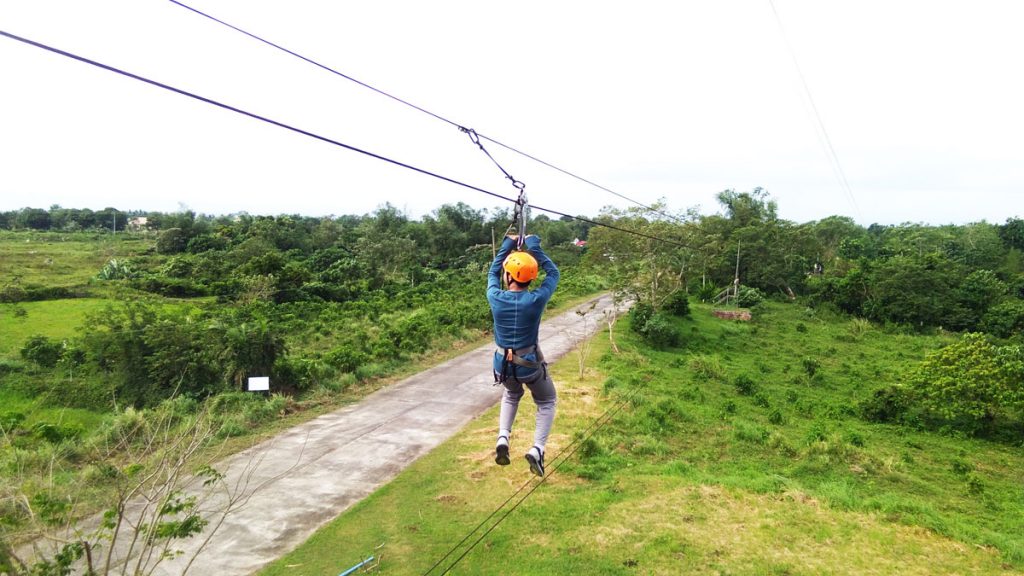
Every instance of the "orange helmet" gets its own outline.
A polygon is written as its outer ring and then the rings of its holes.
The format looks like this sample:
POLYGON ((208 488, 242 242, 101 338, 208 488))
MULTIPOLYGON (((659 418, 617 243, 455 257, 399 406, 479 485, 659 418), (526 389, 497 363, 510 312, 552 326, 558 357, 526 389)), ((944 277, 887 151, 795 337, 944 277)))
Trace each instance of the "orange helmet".
POLYGON ((511 253, 505 260, 503 265, 504 271, 511 275, 512 279, 519 283, 526 283, 536 278, 538 274, 538 264, 536 260, 532 255, 525 251, 517 251, 511 253))

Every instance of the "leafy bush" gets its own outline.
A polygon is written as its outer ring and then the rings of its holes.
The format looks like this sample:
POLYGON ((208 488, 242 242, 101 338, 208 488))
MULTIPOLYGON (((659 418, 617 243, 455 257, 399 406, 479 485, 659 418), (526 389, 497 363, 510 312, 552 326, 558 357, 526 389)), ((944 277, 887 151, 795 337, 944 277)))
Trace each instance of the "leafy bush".
POLYGON ((189 279, 153 275, 149 275, 143 278, 135 278, 131 283, 132 287, 140 290, 174 298, 188 298, 205 296, 209 294, 209 289, 189 279))
POLYGON ((936 415, 959 424, 973 432, 1001 417, 1019 418, 1024 406, 1024 351, 1018 346, 996 346, 987 341, 983 334, 967 333, 957 342, 929 355, 906 376, 907 383, 927 410, 936 415))
POLYGON ((45 368, 51 368, 55 367, 60 359, 63 347, 61 342, 52 341, 44 336, 38 335, 29 338, 21 349, 20 353, 23 358, 45 368))
POLYGON ((326 357, 326 361, 333 366, 338 369, 345 372, 353 372, 361 365, 367 362, 369 358, 363 351, 358 349, 353 344, 339 346, 330 351, 326 357))
POLYGON ((1006 338, 1024 333, 1024 300, 1014 299, 997 304, 988 309, 982 320, 981 327, 984 331, 1002 338, 1006 338))
POLYGON ((19 412, 9 412, 0 413, 0 433, 9 434, 15 429, 19 427, 24 422, 26 418, 24 414, 19 412))
POLYGON ((870 321, 863 318, 853 318, 848 325, 848 334, 857 341, 861 338, 873 328, 870 321))
POLYGON ((694 355, 690 360, 689 365, 690 370, 700 377, 708 379, 719 380, 723 379, 726 373, 720 358, 716 355, 702 355, 694 355))
POLYGON ((745 374, 740 374, 734 379, 733 383, 736 388, 738 393, 745 396, 750 396, 755 394, 757 390, 757 386, 754 380, 745 374))
POLYGON ((657 348, 668 348, 678 346, 681 340, 681 335, 678 329, 672 322, 670 318, 660 313, 655 313, 648 320, 643 329, 642 334, 647 341, 657 348))
POLYGON ((226 238, 210 234, 202 234, 189 239, 186 246, 186 250, 191 253, 196 254, 212 250, 223 250, 227 248, 228 242, 226 238))
POLYGON ((103 266, 97 277, 101 280, 114 280, 134 278, 137 274, 129 262, 125 260, 111 259, 103 266))
POLYGON ((886 387, 875 390, 871 396, 860 404, 860 414, 865 420, 882 423, 897 422, 901 420, 911 407, 913 403, 913 397, 911 391, 904 387, 895 385, 891 385, 886 387))
POLYGON ((687 294, 684 290, 678 290, 670 295, 667 300, 664 307, 665 311, 677 317, 684 317, 690 314, 689 298, 687 294))
POLYGON ((696 296, 699 301, 704 303, 711 302, 718 294, 721 290, 712 283, 708 283, 703 285, 696 290, 696 296))
POLYGON ((630 329, 639 334, 643 334, 648 321, 655 312, 653 306, 648 303, 642 302, 636 302, 630 311, 630 329))
MULTIPOLYGON (((74 298, 82 295, 71 288, 63 286, 48 286, 11 284, 0 289, 0 302, 11 303, 65 299, 74 298)), ((26 316, 24 309, 15 308, 14 312, 15 316, 26 316)))
POLYGON ((32 431, 33 435, 50 443, 55 444, 80 437, 84 431, 81 427, 55 424, 44 422, 39 422, 32 426, 32 431))
POLYGON ((745 286, 740 286, 738 293, 736 302, 739 307, 748 308, 752 308, 763 302, 765 300, 765 296, 763 292, 756 288, 745 286))
POLYGON ((185 251, 190 235, 180 228, 170 228, 163 231, 159 237, 156 246, 157 252, 161 254, 176 254, 185 251))
POLYGON ((820 368, 820 363, 817 359, 808 357, 801 358, 801 365, 805 372, 809 378, 814 378, 820 368))

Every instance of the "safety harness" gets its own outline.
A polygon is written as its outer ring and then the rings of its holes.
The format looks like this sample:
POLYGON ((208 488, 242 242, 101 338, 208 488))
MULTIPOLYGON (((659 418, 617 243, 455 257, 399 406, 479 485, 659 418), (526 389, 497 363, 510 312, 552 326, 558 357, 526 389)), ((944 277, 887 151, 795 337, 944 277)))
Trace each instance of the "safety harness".
POLYGON ((495 384, 504 384, 511 380, 516 382, 525 383, 520 380, 517 371, 517 367, 522 367, 531 369, 535 374, 537 370, 546 370, 546 364, 544 361, 543 354, 537 345, 533 345, 518 349, 508 348, 500 348, 496 351, 502 354, 501 372, 494 372, 495 380, 495 384), (537 361, 526 360, 523 356, 536 352, 537 361))

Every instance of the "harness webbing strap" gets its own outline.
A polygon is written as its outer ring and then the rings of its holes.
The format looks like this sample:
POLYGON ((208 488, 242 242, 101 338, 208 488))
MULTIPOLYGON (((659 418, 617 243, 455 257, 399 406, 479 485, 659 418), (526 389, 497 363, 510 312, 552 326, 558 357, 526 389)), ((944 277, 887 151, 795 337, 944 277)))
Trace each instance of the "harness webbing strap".
POLYGON ((511 377, 518 380, 518 376, 516 373, 516 366, 538 370, 544 368, 544 360, 542 352, 536 345, 530 346, 518 349, 507 348, 498 350, 502 355, 503 360, 501 374, 495 374, 497 382, 502 383, 511 377), (530 361, 521 356, 531 353, 536 353, 538 361, 530 361))

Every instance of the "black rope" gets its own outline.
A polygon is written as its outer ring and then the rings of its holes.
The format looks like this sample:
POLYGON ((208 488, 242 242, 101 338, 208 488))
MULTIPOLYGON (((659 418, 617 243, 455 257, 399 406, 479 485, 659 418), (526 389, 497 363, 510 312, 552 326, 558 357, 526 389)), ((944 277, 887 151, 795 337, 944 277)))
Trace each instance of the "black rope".
MULTIPOLYGON (((172 3, 234 30, 260 42, 287 53, 304 61, 345 79, 353 82, 377 93, 458 128, 463 132, 470 133, 475 143, 480 144, 478 139, 484 139, 513 152, 573 178, 607 192, 664 217, 680 222, 683 221, 675 216, 656 209, 559 167, 501 142, 493 138, 478 133, 442 116, 393 95, 355 78, 257 35, 176 0, 168 0, 172 3)), ((517 181, 498 164, 508 178, 512 180, 514 185, 517 181)), ((484 149, 485 153, 494 161, 493 157, 484 149)))
MULTIPOLYGON (((552 462, 559 461, 552 468, 549 473, 542 478, 492 525, 485 531, 445 569, 441 574, 445 574, 449 572, 464 558, 489 534, 499 525, 538 488, 557 472, 564 463, 572 458, 585 441, 589 439, 614 418, 624 405, 630 402, 640 388, 636 387, 630 393, 595 419, 587 429, 555 457, 552 462)), ((508 503, 533 482, 531 478, 455 545, 422 576, 426 576, 436 568, 486 523, 505 507, 508 503)))
MULTIPOLYGON (((1 30, 0 35, 72 59, 188 97, 212 105, 297 133, 362 154, 367 156, 481 193, 513 203, 518 200, 473 185, 392 159, 276 120, 257 114, 181 89, 78 55, 1 30)), ((576 220, 671 244, 686 247, 680 243, 621 228, 553 210, 535 206, 535 209, 552 214, 572 218, 576 220)))
POLYGON ((362 86, 375 92, 440 120, 461 128, 459 125, 445 118, 372 86, 334 69, 261 37, 176 0, 169 0, 170 2, 232 29, 263 43, 287 53, 311 64, 362 86))

